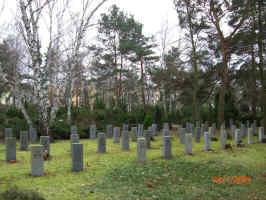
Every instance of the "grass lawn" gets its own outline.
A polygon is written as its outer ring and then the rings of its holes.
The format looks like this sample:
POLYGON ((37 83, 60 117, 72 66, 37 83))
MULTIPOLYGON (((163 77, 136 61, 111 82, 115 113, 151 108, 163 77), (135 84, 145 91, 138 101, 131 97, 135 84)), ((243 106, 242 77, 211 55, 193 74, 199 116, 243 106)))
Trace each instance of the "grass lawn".
MULTIPOLYGON (((167 160, 161 158, 162 152, 162 138, 158 135, 156 142, 152 142, 152 149, 147 151, 148 162, 144 164, 136 163, 136 142, 130 142, 130 151, 120 151, 120 144, 113 144, 112 140, 107 140, 107 154, 97 154, 97 140, 81 140, 84 146, 84 171, 77 173, 71 172, 70 141, 57 141, 51 145, 52 160, 45 162, 45 176, 41 177, 30 177, 30 151, 19 152, 19 144, 17 144, 17 163, 11 164, 5 162, 5 148, 4 144, 0 144, 0 192, 8 188, 13 184, 23 189, 31 189, 39 192, 48 200, 87 200, 91 199, 108 200, 114 199, 121 200, 147 200, 151 199, 166 200, 223 200, 248 200, 252 199, 261 200, 266 200, 266 144, 256 144, 248 145, 242 148, 233 148, 233 151, 229 150, 220 150, 220 142, 211 142, 211 148, 215 151, 209 152, 203 152, 203 136, 200 143, 193 142, 193 155, 184 155, 184 145, 179 144, 179 140, 175 136, 172 142, 173 159, 167 160), (242 177, 250 176, 251 180, 246 182, 231 182, 233 176, 242 177), (213 177, 226 178, 224 183, 213 183, 213 177), (230 183, 227 183, 227 175, 230 179, 230 183)), ((228 143, 234 143, 228 139, 228 143)), ((243 141, 247 144, 247 140, 243 141)))

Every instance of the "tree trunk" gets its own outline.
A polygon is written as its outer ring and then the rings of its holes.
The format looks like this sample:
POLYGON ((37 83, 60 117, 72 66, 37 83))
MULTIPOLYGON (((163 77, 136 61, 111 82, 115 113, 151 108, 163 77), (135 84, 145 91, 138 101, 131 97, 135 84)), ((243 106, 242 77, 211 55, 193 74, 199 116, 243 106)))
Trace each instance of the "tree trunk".
POLYGON ((143 62, 143 58, 141 58, 141 87, 142 101, 144 107, 145 109, 145 103, 146 105, 145 98, 144 83, 144 77, 143 62))
POLYGON ((258 49, 259 61, 259 65, 260 73, 261 85, 262 85, 261 89, 263 106, 264 118, 264 130, 266 130, 266 94, 265 75, 264 63, 263 56, 263 48, 264 50, 263 43, 263 31, 262 18, 263 4, 263 0, 259 0, 258 11, 258 26, 259 30, 258 43, 259 51, 258 49))

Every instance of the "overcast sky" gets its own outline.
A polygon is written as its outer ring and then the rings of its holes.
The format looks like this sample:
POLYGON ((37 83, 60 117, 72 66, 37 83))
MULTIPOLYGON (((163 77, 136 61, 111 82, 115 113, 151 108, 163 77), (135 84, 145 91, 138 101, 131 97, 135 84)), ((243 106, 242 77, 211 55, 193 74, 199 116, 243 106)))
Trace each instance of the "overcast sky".
MULTIPOLYGON (((98 12, 97 15, 98 16, 102 13, 107 11, 110 6, 114 4, 118 5, 122 10, 134 15, 136 20, 144 24, 144 35, 157 35, 158 37, 160 31, 168 20, 168 26, 172 33, 170 37, 171 37, 171 41, 175 41, 179 39, 180 35, 177 26, 178 23, 177 16, 174 9, 172 0, 108 0, 104 5, 98 12)), ((16 14, 16 0, 6 0, 6 5, 4 11, 0 17, 0 25, 7 24, 16 14)), ((6 28, 2 29, 0 32, 2 36, 8 34, 8 29, 6 28)), ((2 2, 4 0, 0 0, 2 2)))

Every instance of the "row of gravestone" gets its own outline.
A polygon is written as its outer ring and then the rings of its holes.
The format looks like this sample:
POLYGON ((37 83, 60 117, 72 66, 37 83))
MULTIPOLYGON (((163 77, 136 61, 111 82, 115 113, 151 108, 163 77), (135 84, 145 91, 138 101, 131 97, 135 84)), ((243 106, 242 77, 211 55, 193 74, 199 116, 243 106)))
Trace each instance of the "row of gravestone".
MULTIPOLYGON (((42 176, 44 172, 43 161, 43 153, 46 152, 50 155, 50 149, 49 136, 41 136, 41 145, 31 147, 31 167, 33 176, 42 176)), ((79 136, 75 127, 72 127, 71 130, 72 133, 70 139, 71 144, 72 166, 72 171, 79 171, 83 170, 83 144, 80 143, 79 136)), ((152 130, 150 129, 144 131, 144 138, 138 138, 136 127, 132 127, 132 141, 138 141, 137 152, 137 161, 142 162, 147 160, 146 155, 146 149, 150 149, 151 147, 150 143, 152 135, 152 130)), ((163 129, 163 151, 162 156, 165 158, 172 158, 172 138, 169 134, 169 126, 165 125, 163 129)), ((182 130, 186 130, 183 128, 181 128, 179 133, 180 143, 185 145, 185 150, 184 148, 186 154, 192 154, 192 138, 193 134, 182 130)), ((6 137, 6 160, 9 161, 16 160, 16 139, 12 137, 6 137)), ((106 153, 106 137, 104 133, 98 133, 98 153, 106 153)), ((126 130, 122 130, 122 137, 121 150, 129 150, 130 146, 129 138, 130 138, 129 132, 126 130)), ((205 151, 209 151, 211 144, 211 132, 204 132, 204 147, 205 151)), ((220 132, 221 140, 221 148, 224 149, 226 144, 227 136, 226 130, 223 127, 220 132)), ((235 145, 238 146, 241 138, 240 129, 236 129, 234 135, 235 141, 235 145)), ((117 131, 119 127, 114 127, 114 138, 113 143, 120 143, 120 135, 118 131, 117 131)), ((253 144, 253 129, 249 127, 248 132, 248 144, 253 144)), ((259 143, 264 137, 264 131, 263 127, 259 127, 259 143)), ((200 134, 197 133, 196 142, 200 142, 200 134)), ((24 133, 20 135, 25 139, 21 141, 26 141, 26 137, 24 133)), ((28 148, 19 148, 22 150, 26 150, 28 148)))

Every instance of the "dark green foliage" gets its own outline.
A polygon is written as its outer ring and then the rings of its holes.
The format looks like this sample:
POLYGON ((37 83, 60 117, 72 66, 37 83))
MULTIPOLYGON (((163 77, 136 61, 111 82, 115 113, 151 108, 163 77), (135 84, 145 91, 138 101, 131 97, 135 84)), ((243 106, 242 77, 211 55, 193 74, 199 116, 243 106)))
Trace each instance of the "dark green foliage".
POLYGON ((8 119, 8 123, 4 126, 7 128, 12 128, 13 130, 13 134, 15 137, 19 137, 20 131, 24 130, 28 130, 29 128, 27 122, 25 120, 18 117, 16 117, 8 119))
POLYGON ((144 123, 144 127, 146 130, 149 126, 153 125, 151 124, 155 122, 154 121, 151 113, 147 113, 145 117, 145 119, 143 125, 144 123))
POLYGON ((0 194, 0 200, 45 200, 45 198, 43 197, 38 193, 34 191, 28 190, 22 190, 16 187, 13 187, 0 194))
POLYGON ((19 118, 23 119, 23 115, 21 111, 20 110, 13 107, 11 107, 7 110, 6 115, 7 117, 11 118, 15 117, 19 117, 19 118))
POLYGON ((56 120, 50 127, 50 136, 54 138, 55 139, 69 139, 70 131, 70 127, 66 120, 56 120))

